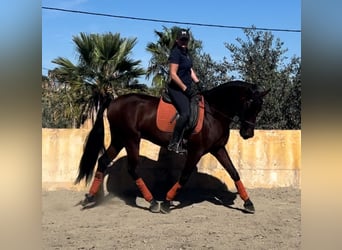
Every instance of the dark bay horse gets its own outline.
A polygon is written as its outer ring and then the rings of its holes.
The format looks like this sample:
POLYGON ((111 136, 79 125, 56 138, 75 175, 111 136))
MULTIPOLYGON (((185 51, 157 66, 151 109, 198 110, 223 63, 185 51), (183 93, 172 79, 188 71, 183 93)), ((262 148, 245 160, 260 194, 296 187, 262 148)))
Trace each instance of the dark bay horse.
POLYGON ((262 107, 263 98, 269 91, 262 90, 256 84, 240 81, 232 81, 203 92, 205 103, 205 115, 202 129, 199 133, 190 135, 188 139, 186 160, 179 179, 167 193, 164 201, 159 204, 154 198, 141 177, 137 174, 136 169, 138 165, 140 140, 143 138, 165 148, 170 141, 172 133, 161 132, 156 125, 156 116, 158 104, 160 98, 142 94, 129 94, 121 96, 113 100, 107 100, 99 110, 96 121, 87 138, 83 154, 80 161, 79 170, 75 183, 79 183, 84 178, 88 184, 92 178, 96 161, 98 161, 98 166, 90 190, 82 202, 83 206, 96 203, 95 194, 99 191, 108 167, 122 149, 126 148, 128 163, 128 171, 146 201, 150 203, 150 212, 156 212, 169 213, 171 202, 186 183, 201 157, 210 152, 220 163, 233 179, 239 195, 244 202, 244 207, 247 212, 254 213, 255 209, 253 204, 247 193, 238 173, 231 160, 225 147, 228 141, 230 131, 229 126, 235 117, 239 117, 240 129, 240 134, 243 139, 253 138, 256 119, 262 107), (99 156, 100 152, 104 147, 104 135, 103 112, 107 108, 107 118, 109 122, 111 139, 110 146, 99 156))

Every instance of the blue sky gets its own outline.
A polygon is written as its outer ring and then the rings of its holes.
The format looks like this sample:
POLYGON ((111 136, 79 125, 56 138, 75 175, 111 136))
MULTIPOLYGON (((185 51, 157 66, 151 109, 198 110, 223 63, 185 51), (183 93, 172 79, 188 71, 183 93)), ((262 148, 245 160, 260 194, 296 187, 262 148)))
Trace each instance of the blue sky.
MULTIPOLYGON (((182 1, 178 0, 166 1, 155 0, 143 1, 135 1, 119 0, 115 1, 105 0, 98 1, 84 0, 42 0, 42 6, 122 16, 164 20, 182 22, 210 24, 229 26, 249 27, 253 25, 259 28, 301 30, 301 1, 297 0, 286 1, 264 0, 257 1, 253 0, 235 1, 228 0, 206 1, 182 1)), ((136 37, 138 41, 131 56, 134 60, 142 60, 142 67, 147 67, 151 55, 145 51, 147 43, 157 41, 154 30, 162 31, 164 26, 169 28, 175 25, 186 28, 190 28, 195 38, 203 42, 203 51, 210 54, 215 61, 222 62, 224 57, 229 57, 229 51, 225 48, 224 43, 236 43, 237 36, 245 40, 245 35, 241 29, 222 28, 188 25, 180 25, 172 23, 163 23, 80 14, 42 9, 42 74, 47 74, 47 70, 57 67, 51 61, 59 56, 67 58, 76 64, 75 46, 71 38, 81 32, 90 33, 119 33, 123 37, 131 38, 136 37)), ((288 48, 287 57, 301 56, 301 32, 285 32, 273 31, 274 36, 284 42, 283 48, 288 48)))

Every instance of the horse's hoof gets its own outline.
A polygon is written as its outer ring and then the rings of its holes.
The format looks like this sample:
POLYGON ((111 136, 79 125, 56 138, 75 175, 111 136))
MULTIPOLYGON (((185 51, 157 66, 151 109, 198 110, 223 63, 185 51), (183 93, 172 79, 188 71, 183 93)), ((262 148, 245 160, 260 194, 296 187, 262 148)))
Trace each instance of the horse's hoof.
POLYGON ((244 207, 246 212, 254 214, 255 213, 255 209, 253 204, 250 199, 247 199, 244 204, 244 207))
POLYGON ((96 204, 95 196, 90 194, 85 194, 85 198, 81 203, 81 204, 83 208, 87 208, 95 206, 96 204))
POLYGON ((163 201, 160 205, 160 211, 161 213, 166 214, 170 213, 170 209, 171 203, 170 201, 163 201))
POLYGON ((152 199, 150 202, 150 205, 149 210, 153 213, 159 213, 160 211, 160 205, 156 200, 152 199))

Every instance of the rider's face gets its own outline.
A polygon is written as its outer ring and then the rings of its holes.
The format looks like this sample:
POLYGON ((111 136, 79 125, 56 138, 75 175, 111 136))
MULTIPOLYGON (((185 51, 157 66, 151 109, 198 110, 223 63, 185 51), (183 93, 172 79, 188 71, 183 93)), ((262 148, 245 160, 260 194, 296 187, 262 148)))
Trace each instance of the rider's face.
POLYGON ((189 39, 184 37, 179 39, 178 38, 177 42, 179 46, 183 47, 187 47, 189 40, 189 39))

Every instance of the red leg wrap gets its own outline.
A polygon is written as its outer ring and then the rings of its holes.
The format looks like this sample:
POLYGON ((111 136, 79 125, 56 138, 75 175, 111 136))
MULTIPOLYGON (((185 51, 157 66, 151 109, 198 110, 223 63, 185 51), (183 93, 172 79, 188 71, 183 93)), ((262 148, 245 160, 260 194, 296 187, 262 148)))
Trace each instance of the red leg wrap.
POLYGON ((151 193, 144 182, 142 178, 138 178, 136 181, 136 184, 143 196, 146 201, 150 202, 153 198, 152 194, 151 193))
POLYGON ((96 172, 95 175, 92 185, 89 191, 89 194, 94 195, 97 193, 103 181, 104 176, 103 173, 99 172, 96 172))
POLYGON ((169 190, 166 196, 166 201, 167 199, 169 201, 174 200, 175 196, 176 196, 178 191, 181 187, 182 186, 178 183, 180 182, 176 182, 173 187, 169 190))
POLYGON ((235 185, 242 200, 246 201, 249 198, 244 186, 242 182, 241 181, 241 180, 238 181, 237 182, 236 180, 235 185))

